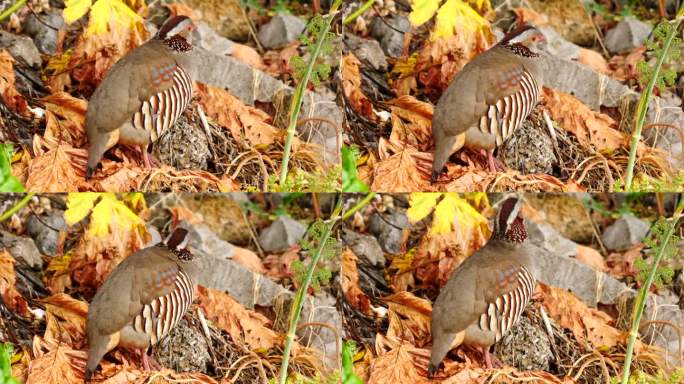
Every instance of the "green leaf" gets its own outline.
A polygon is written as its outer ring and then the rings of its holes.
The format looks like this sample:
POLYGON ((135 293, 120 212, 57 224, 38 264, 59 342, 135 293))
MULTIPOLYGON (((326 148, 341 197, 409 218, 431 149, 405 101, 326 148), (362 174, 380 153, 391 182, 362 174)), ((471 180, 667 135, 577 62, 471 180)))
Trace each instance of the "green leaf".
POLYGON ((354 370, 353 361, 353 357, 356 353, 356 344, 352 341, 344 341, 342 349, 342 384, 363 384, 363 381, 355 374, 354 370))
POLYGON ((369 190, 368 186, 363 181, 358 178, 358 174, 356 166, 356 157, 353 150, 347 146, 343 146, 341 151, 342 153, 342 192, 368 192, 369 190))
POLYGON ((13 148, 12 144, 6 143, 0 144, 0 192, 24 192, 25 190, 24 186, 19 181, 12 173, 10 160, 13 153, 13 148))
POLYGON ((0 346, 0 384, 21 384, 18 380, 12 376, 11 363, 10 363, 13 352, 13 345, 10 343, 5 343, 0 346))

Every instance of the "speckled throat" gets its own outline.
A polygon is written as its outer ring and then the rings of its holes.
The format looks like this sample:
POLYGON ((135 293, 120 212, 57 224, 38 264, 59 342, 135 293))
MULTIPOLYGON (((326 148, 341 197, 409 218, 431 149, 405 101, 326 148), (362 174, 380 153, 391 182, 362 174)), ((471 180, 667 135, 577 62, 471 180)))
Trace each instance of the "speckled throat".
POLYGON ((539 55, 531 51, 530 49, 523 45, 518 43, 513 43, 515 44, 503 44, 502 46, 510 51, 515 54, 519 56, 530 58, 539 57, 539 55))
POLYGON ((192 50, 192 46, 186 39, 181 36, 176 35, 171 37, 164 40, 164 42, 168 47, 174 51, 182 53, 187 52, 192 50))

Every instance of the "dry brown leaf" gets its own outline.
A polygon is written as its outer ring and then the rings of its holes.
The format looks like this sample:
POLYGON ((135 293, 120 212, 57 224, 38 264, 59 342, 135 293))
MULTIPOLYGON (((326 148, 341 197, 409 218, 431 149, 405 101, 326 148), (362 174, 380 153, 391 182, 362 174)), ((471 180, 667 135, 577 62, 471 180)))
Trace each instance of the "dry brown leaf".
POLYGON ((194 225, 202 224, 204 221, 202 214, 200 213, 181 206, 174 206, 168 208, 172 216, 171 223, 174 228, 181 222, 184 221, 194 225))
POLYGON ((15 89, 15 73, 13 68, 14 58, 4 49, 0 49, 0 95, 5 105, 6 105, 12 110, 23 115, 28 115, 28 105, 26 99, 15 89))
POLYGON ((578 245, 577 254, 575 258, 580 261, 592 267, 597 270, 605 273, 608 269, 606 261, 602 255, 596 250, 592 248, 582 245, 578 245))
POLYGON ((431 104, 424 102, 418 100, 412 96, 403 96, 387 102, 391 107, 392 131, 390 137, 390 142, 407 144, 423 152, 427 152, 431 150, 433 146, 432 131, 432 117, 434 108, 431 104))
MULTIPOLYGON (((78 81, 79 89, 86 92, 92 91, 102 80, 110 68, 127 53, 147 40, 148 34, 141 26, 129 28, 122 23, 112 22, 109 26, 109 32, 101 35, 94 34, 89 36, 85 33, 81 34, 74 48, 66 69, 71 72, 73 78, 78 81)), ((64 80, 53 83, 65 85, 64 80)), ((52 89, 53 92, 64 91, 64 89, 52 89)), ((54 75, 59 76, 61 72, 54 75)))
POLYGON ((0 251, 0 295, 5 306, 12 311, 24 317, 28 316, 28 304, 21 294, 17 291, 16 286, 15 260, 6 249, 5 250, 0 251))
POLYGON ((87 354, 86 350, 77 350, 65 343, 52 339, 43 339, 34 335, 33 344, 33 353, 34 359, 30 362, 26 384, 53 384, 76 383, 83 382, 84 373, 87 354))
POLYGON ((45 304, 46 320, 46 328, 44 336, 44 340, 55 340, 76 347, 78 343, 84 342, 86 320, 88 309, 88 303, 74 299, 70 296, 64 293, 60 293, 49 297, 41 301, 45 304))
POLYGON ((299 260, 299 252, 301 248, 299 245, 295 245, 280 255, 268 255, 264 260, 264 265, 267 270, 265 275, 276 280, 280 280, 292 277, 294 273, 292 270, 291 265, 295 260, 299 260))
POLYGON ((610 75, 611 71, 606 60, 605 60, 601 54, 593 50, 588 49, 584 48, 580 48, 578 62, 587 66, 593 69, 594 71, 608 75, 610 75))
POLYGON ((232 259, 238 263, 244 266, 254 273, 264 274, 266 270, 260 258, 252 251, 248 249, 240 247, 234 247, 234 253, 232 259))
POLYGON ((230 55, 236 59, 248 65, 253 68, 261 70, 267 69, 262 59, 260 54, 254 49, 246 45, 235 43, 232 46, 232 51, 230 55))
POLYGON ((379 144, 379 152, 381 156, 380 160, 375 163, 369 162, 363 167, 367 167, 372 171, 367 174, 371 177, 371 180, 363 180, 370 185, 371 190, 381 192, 431 191, 435 189, 430 182, 427 169, 432 166, 433 154, 419 151, 409 146, 392 145, 381 137, 379 144))
POLYGON ((580 143, 586 147, 592 147, 603 153, 611 153, 620 147, 629 145, 629 136, 617 130, 617 122, 607 115, 592 110, 572 95, 544 87, 544 99, 553 120, 559 123, 565 129, 575 135, 580 143))
POLYGON ((634 265, 636 260, 641 256, 641 251, 645 248, 644 244, 640 243, 633 246, 629 249, 623 252, 619 252, 611 253, 607 258, 607 267, 611 275, 620 278, 627 276, 635 276, 638 272, 634 265))
POLYGON ((530 8, 521 7, 515 8, 513 10, 516 16, 516 24, 531 24, 538 27, 548 24, 547 17, 530 8))
POLYGON ((646 50, 646 46, 640 46, 626 54, 620 55, 616 55, 610 58, 608 65, 611 71, 611 77, 612 77, 620 81, 634 80, 639 78, 639 74, 636 67, 639 62, 644 60, 644 55, 646 50))
POLYGON ((431 339, 430 332, 430 325, 432 309, 432 305, 430 301, 425 299, 419 298, 409 292, 403 291, 383 298, 383 301, 387 303, 389 311, 388 313, 389 323, 386 335, 389 339, 404 340, 415 346, 422 347, 429 343, 431 339))
POLYGON ((266 317, 256 312, 245 309, 242 305, 225 293, 199 286, 198 291, 199 304, 207 314, 207 318, 214 322, 217 326, 227 332, 235 343, 246 344, 252 350, 268 350, 282 343, 282 336, 266 326, 271 324, 266 317))
POLYGON ((246 106, 239 99, 224 90, 200 84, 198 86, 198 94, 200 98, 200 102, 205 109, 208 115, 215 119, 222 126, 228 129, 234 138, 240 142, 247 141, 247 146, 266 146, 270 145, 280 136, 280 132, 273 126, 269 124, 271 117, 265 112, 257 108, 246 106))
POLYGON ((193 9, 189 6, 185 4, 179 3, 172 3, 170 4, 165 4, 165 7, 171 12, 171 16, 186 16, 193 20, 194 23, 200 20, 200 18, 193 9))
POLYGON ((555 318, 562 327, 569 329, 580 343, 586 343, 589 348, 612 347, 618 344, 624 344, 627 338, 627 334, 613 327, 614 321, 609 315, 602 311, 590 308, 574 295, 562 289, 539 283, 538 287, 543 293, 543 303, 550 316, 555 318))
POLYGON ((351 249, 345 248, 341 253, 341 268, 340 272, 341 278, 341 287, 347 301, 352 307, 369 316, 372 316, 373 314, 369 297, 363 292, 359 285, 359 275, 357 265, 358 258, 351 249))
POLYGON ((362 82, 360 72, 361 62, 352 54, 348 54, 342 58, 340 71, 341 71, 342 86, 345 97, 348 99, 353 110, 360 115, 374 122, 378 122, 378 116, 374 113, 372 101, 362 92, 362 82))
POLYGON ((87 107, 87 103, 83 100, 75 98, 64 92, 58 92, 40 100, 45 104, 46 110, 46 128, 44 137, 49 140, 53 140, 59 142, 65 142, 76 148, 80 148, 86 145, 87 139, 85 129, 85 115, 87 107))
POLYGON ((84 176, 87 157, 86 149, 77 149, 66 143, 60 143, 54 138, 42 138, 34 135, 34 150, 36 157, 29 162, 28 171, 28 178, 26 182, 26 190, 44 193, 57 192, 77 192, 85 182, 84 176))

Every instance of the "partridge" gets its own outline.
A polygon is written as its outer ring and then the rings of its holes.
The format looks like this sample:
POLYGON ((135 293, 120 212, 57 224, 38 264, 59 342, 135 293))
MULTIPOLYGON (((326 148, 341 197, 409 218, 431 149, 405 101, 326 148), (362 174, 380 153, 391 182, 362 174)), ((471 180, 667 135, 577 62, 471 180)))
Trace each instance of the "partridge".
POLYGON ((526 240, 527 234, 520 214, 521 202, 515 197, 505 199, 500 203, 494 226, 493 237, 488 243, 467 259, 454 271, 436 299, 433 307, 431 325, 433 341, 428 373, 432 377, 449 350, 462 344, 483 349, 487 365, 492 367, 488 349, 505 335, 520 317, 534 290, 535 282, 533 259, 533 249, 526 240))
POLYGON ((88 381, 106 353, 118 346, 142 349, 143 364, 147 365, 145 350, 168 334, 183 316, 193 301, 195 290, 195 284, 191 276, 190 262, 194 256, 185 248, 187 230, 178 227, 166 241, 151 247, 145 248, 131 255, 118 265, 108 276, 94 297, 88 311, 86 329, 89 346, 85 377, 88 381))
POLYGON ((451 154, 458 150, 460 145, 486 153, 491 171, 496 171, 493 156, 493 150, 502 144, 526 118, 538 101, 540 93, 539 85, 541 81, 538 50, 543 47, 544 37, 538 30, 528 25, 523 25, 510 33, 496 45, 481 54, 464 66, 440 98, 435 108, 432 123, 432 131, 435 144, 435 150, 431 181, 435 182, 451 154), (456 140, 465 133, 465 140, 456 140))
POLYGON ((189 40, 195 27, 191 20, 184 16, 176 16, 167 20, 152 39, 127 54, 112 67, 91 97, 86 114, 86 127, 89 143, 86 179, 91 177, 105 152, 118 143, 126 145, 140 145, 146 167, 151 165, 146 149, 149 143, 155 141, 166 130, 171 127, 186 108, 191 100, 194 86, 193 80, 189 74, 191 62, 190 53, 192 46, 189 40))

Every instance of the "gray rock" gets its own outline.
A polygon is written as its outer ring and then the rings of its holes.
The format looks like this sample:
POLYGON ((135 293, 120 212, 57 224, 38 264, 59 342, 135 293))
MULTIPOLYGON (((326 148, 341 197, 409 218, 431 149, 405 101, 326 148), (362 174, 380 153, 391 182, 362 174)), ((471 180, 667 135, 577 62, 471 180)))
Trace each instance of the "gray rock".
POLYGON ((182 226, 188 230, 187 238, 188 240, 188 246, 193 253, 198 252, 204 255, 210 254, 211 255, 218 259, 231 259, 235 253, 235 248, 232 244, 221 239, 205 225, 192 225, 183 221, 182 226))
POLYGON ((58 34, 59 30, 65 26, 64 20, 61 12, 53 11, 49 11, 39 16, 40 20, 36 15, 32 13, 27 17, 23 25, 24 32, 28 35, 32 37, 37 49, 42 53, 52 55, 56 53, 58 34))
POLYGON ((404 40, 404 34, 411 30, 411 24, 407 17, 402 15, 396 15, 392 17, 384 20, 380 17, 376 17, 373 21, 371 27, 371 35, 379 41, 380 45, 386 54, 391 57, 396 58, 400 57, 402 55, 404 40))
POLYGON ((199 44, 200 47, 218 55, 228 55, 232 54, 234 43, 230 40, 221 36, 212 29, 207 23, 201 21, 197 23, 197 30, 201 38, 199 44))
POLYGON ((629 248, 634 245, 640 243, 647 234, 649 230, 650 226, 647 222, 636 217, 630 214, 623 215, 611 225, 605 229, 602 235, 602 241, 607 250, 623 250, 629 248))
POLYGON ((396 211, 389 214, 386 214, 376 213, 371 216, 369 224, 369 230, 373 235, 377 237, 378 241, 385 252, 395 255, 401 253, 401 244, 403 237, 403 230, 409 227, 409 221, 404 211, 400 212, 396 211))
POLYGON ((40 252, 31 238, 16 236, 10 232, 0 231, 0 245, 8 250, 9 252, 19 263, 32 269, 41 269, 43 264, 40 252))
POLYGON ((306 27, 306 23, 300 18, 290 14, 280 13, 275 16, 267 23, 262 26, 261 27, 258 34, 259 39, 263 46, 269 49, 273 49, 282 48, 299 37, 306 27))
POLYGON ((528 238, 531 243, 554 254, 559 257, 569 258, 577 255, 578 249, 578 244, 564 237, 549 224, 547 223, 537 223, 530 221, 526 221, 525 224, 528 234, 528 238))
POLYGON ((551 26, 543 26, 538 28, 547 41, 546 50, 552 55, 568 60, 578 60, 580 53, 580 46, 566 40, 551 26))
POLYGON ((198 322, 193 326, 189 325, 185 319, 183 319, 154 347, 154 358, 163 366, 178 372, 197 372, 208 373, 207 367, 211 361, 211 357, 209 353, 209 345, 206 338, 201 330, 198 322))
POLYGON ((33 41, 28 36, 20 36, 12 34, 3 30, 0 30, 0 48, 6 48, 14 59, 27 66, 33 68, 38 67, 41 63, 41 59, 40 54, 33 41))
POLYGON ((359 60, 368 64, 375 70, 382 71, 386 71, 388 67, 388 63, 381 47, 377 40, 360 38, 353 34, 345 34, 345 42, 359 60))
POLYGON ((607 32, 605 38, 605 44, 607 49, 612 53, 621 53, 629 51, 636 47, 643 45, 647 39, 651 31, 651 26, 643 22, 632 17, 626 17, 621 21, 612 29, 607 32))
MULTIPOLYGON (((337 302, 335 298, 323 292, 319 292, 316 296, 308 296, 302 309, 299 324, 310 323, 324 323, 338 330, 342 330, 343 326, 341 316, 337 309, 337 302)), ((327 327, 307 326, 309 327, 302 327, 297 333, 301 338, 301 342, 306 345, 310 345, 323 352, 325 357, 324 363, 329 368, 337 368, 338 364, 339 356, 337 352, 338 346, 342 341, 341 334, 337 337, 331 329, 327 327)))
POLYGON ((286 216, 279 216, 271 225, 263 230, 259 237, 259 242, 263 250, 267 252, 281 252, 287 250, 300 241, 307 231, 306 226, 298 221, 286 216))
POLYGON ((66 230, 66 225, 64 220, 62 211, 53 211, 50 215, 41 217, 39 221, 34 215, 29 216, 26 223, 27 228, 27 232, 33 239, 37 247, 41 253, 51 256, 56 254, 60 233, 59 231, 66 230), (53 230, 52 228, 58 229, 58 231, 53 230), (50 227, 46 226, 45 224, 49 225, 50 227))
POLYGON ((383 251, 377 239, 373 236, 359 234, 353 231, 344 228, 343 233, 343 240, 357 256, 365 258, 375 267, 384 267, 386 262, 383 251))

